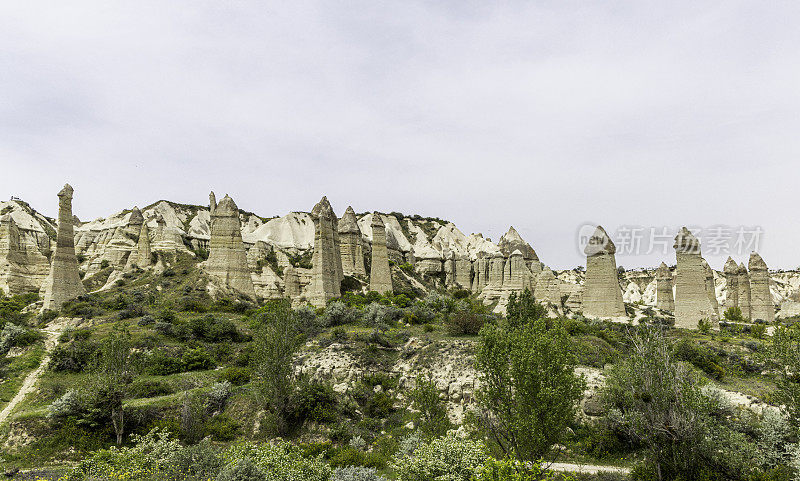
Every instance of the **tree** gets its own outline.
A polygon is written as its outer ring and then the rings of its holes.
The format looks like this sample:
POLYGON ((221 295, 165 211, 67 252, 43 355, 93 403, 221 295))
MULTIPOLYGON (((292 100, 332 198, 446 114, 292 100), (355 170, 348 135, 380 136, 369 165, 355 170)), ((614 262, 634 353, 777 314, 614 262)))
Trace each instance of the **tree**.
POLYGON ((507 313, 506 317, 509 323, 513 326, 518 326, 525 322, 531 322, 543 317, 547 312, 545 307, 536 301, 533 295, 529 289, 525 288, 519 297, 515 291, 510 294, 506 311, 507 313))
POLYGON ((727 425, 728 413, 713 389, 704 390, 702 380, 684 364, 676 360, 673 343, 657 328, 642 328, 630 334, 632 349, 631 356, 613 367, 609 373, 604 390, 604 399, 609 408, 608 419, 613 427, 626 435, 631 443, 643 446, 647 452, 646 462, 641 467, 659 480, 700 479, 744 479, 755 467, 755 448, 742 433, 736 431, 727 425))
POLYGON ((777 395, 780 402, 785 405, 788 411, 790 420, 795 428, 800 428, 800 326, 796 325, 789 327, 778 327, 774 332, 771 352, 773 360, 777 366, 779 374, 777 395))
POLYGON ((409 394, 412 404, 419 412, 419 428, 426 435, 430 437, 444 436, 451 426, 445 403, 440 399, 439 390, 430 376, 417 376, 416 380, 416 384, 409 394))
POLYGON ((476 363, 481 383, 477 398, 479 408, 478 420, 504 453, 525 461, 533 461, 542 457, 552 446, 563 438, 568 424, 575 418, 577 403, 581 399, 585 384, 583 378, 575 374, 575 360, 570 351, 569 335, 560 323, 548 329, 544 318, 539 317, 518 327, 509 326, 487 325, 481 331, 476 363))
POLYGON ((270 303, 258 311, 254 328, 255 347, 251 362, 258 400, 264 408, 275 416, 275 429, 281 436, 290 432, 292 415, 291 402, 296 386, 292 363, 293 356, 302 343, 302 337, 295 314, 288 300, 279 300, 270 303))
POLYGON ((123 403, 128 394, 128 387, 133 381, 138 373, 138 364, 131 354, 131 335, 124 326, 118 324, 101 344, 99 349, 97 358, 92 370, 92 378, 93 394, 96 399, 96 406, 109 414, 115 431, 117 446, 122 443, 124 432, 124 410, 123 403))

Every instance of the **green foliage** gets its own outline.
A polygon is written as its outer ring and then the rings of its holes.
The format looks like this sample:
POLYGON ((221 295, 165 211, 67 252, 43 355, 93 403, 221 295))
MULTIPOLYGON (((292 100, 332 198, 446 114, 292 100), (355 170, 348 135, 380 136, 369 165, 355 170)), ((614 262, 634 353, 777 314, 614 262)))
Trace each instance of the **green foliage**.
POLYGON ((357 292, 361 290, 361 283, 355 277, 349 276, 344 276, 340 286, 342 292, 357 292))
POLYGON ((459 335, 477 335, 480 331, 486 321, 486 316, 467 309, 463 309, 454 312, 446 319, 446 324, 449 334, 456 336, 459 335))
POLYGON ((96 397, 96 405, 105 410, 110 418, 115 431, 118 445, 122 443, 122 439, 124 432, 124 414, 123 401, 128 397, 128 387, 135 378, 138 368, 131 353, 131 336, 124 326, 117 325, 114 329, 100 344, 97 361, 92 370, 92 389, 96 397))
POLYGON ((715 352, 688 339, 683 339, 674 346, 674 355, 676 359, 688 362, 701 370, 714 379, 719 380, 723 378, 725 374, 725 370, 722 366, 722 361, 715 352))
MULTIPOLYGON (((581 398, 585 384, 583 379, 574 374, 575 360, 570 351, 570 339, 562 325, 558 324, 548 329, 544 318, 526 322, 526 314, 517 314, 517 327, 488 325, 481 330, 481 340, 475 363, 482 383, 477 395, 480 423, 504 453, 526 461, 533 461, 543 456, 553 444, 561 441, 567 426, 574 419, 577 401, 581 398)), ((530 308, 535 312, 539 311, 533 304, 523 301, 523 312, 530 308)))
POLYGON ((430 376, 416 376, 415 387, 409 392, 409 398, 414 408, 419 411, 418 420, 418 426, 421 432, 430 437, 444 436, 451 427, 451 423, 448 417, 446 405, 440 397, 440 393, 435 383, 430 376))
POLYGON ((511 326, 518 326, 525 323, 533 322, 545 316, 547 309, 536 301, 529 289, 526 288, 518 297, 515 291, 510 294, 507 309, 506 318, 511 326))
POLYGON ((29 293, 10 297, 6 297, 0 294, 0 327, 7 322, 11 322, 19 324, 24 322, 27 316, 21 312, 28 305, 38 300, 38 294, 34 293, 29 293))
POLYGON ((394 465, 399 481, 470 481, 478 469, 483 466, 488 457, 484 445, 479 442, 459 437, 452 431, 445 436, 417 446, 411 455, 399 454, 394 459, 394 465))
POLYGON ((53 351, 50 357, 49 365, 49 369, 55 372, 73 372, 75 373, 84 371, 92 361, 97 351, 98 347, 94 341, 82 338, 76 338, 68 342, 59 344, 53 351))
MULTIPOLYGON (((712 325, 710 320, 705 318, 698 320, 698 328, 701 333, 707 335, 711 331, 712 325)), ((739 309, 737 308, 730 308, 733 309, 739 309)))
MULTIPOLYGON (((224 452, 223 457, 226 468, 248 459, 263 475, 259 480, 274 481, 326 481, 330 478, 332 470, 320 457, 312 458, 307 458, 303 456, 302 450, 298 447, 282 441, 276 441, 270 444, 241 443, 230 447, 224 452)), ((232 480, 237 478, 226 478, 232 480)))
POLYGON ((763 339, 766 333, 766 325, 762 324, 755 324, 750 327, 750 331, 753 336, 759 339, 763 339))
POLYGON ((207 370, 215 368, 216 364, 210 354, 206 350, 201 347, 189 349, 182 354, 181 361, 182 366, 185 371, 207 370))
POLYGON ((529 463, 523 463, 514 459, 506 458, 502 459, 488 458, 482 467, 480 467, 475 477, 475 481, 575 481, 574 477, 568 474, 551 472, 543 468, 539 462, 529 463))
POLYGON ((235 366, 224 368, 220 373, 218 378, 222 381, 227 381, 236 386, 244 385, 250 381, 250 373, 249 369, 235 366))
POLYGON ((738 307, 730 307, 724 311, 723 316, 727 321, 732 322, 746 322, 746 320, 743 316, 741 309, 738 307))
POLYGON ((772 347, 770 351, 779 374, 778 383, 778 389, 776 395, 777 400, 786 406, 793 426, 800 429, 800 324, 795 324, 790 327, 779 327, 774 331, 772 347))
POLYGON ((251 363, 252 376, 256 384, 256 393, 259 403, 275 416, 275 429, 280 435, 285 435, 294 427, 291 423, 292 413, 290 402, 294 392, 296 382, 293 371, 292 362, 294 354, 301 344, 302 340, 294 313, 288 300, 272 301, 256 312, 254 329, 255 346, 251 363))
POLYGON ((328 423, 336 421, 337 407, 337 399, 336 394, 330 385, 318 382, 312 382, 310 383, 304 383, 300 388, 295 400, 296 414, 299 419, 306 419, 322 423, 328 423))

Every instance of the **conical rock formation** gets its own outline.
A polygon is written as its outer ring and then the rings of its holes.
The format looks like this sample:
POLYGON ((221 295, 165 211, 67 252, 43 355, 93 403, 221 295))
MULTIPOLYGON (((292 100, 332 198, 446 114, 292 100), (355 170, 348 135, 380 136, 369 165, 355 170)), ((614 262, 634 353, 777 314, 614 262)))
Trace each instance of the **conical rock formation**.
POLYGON ((46 279, 42 290, 44 303, 43 309, 59 310, 63 303, 86 293, 79 274, 77 258, 75 254, 72 206, 73 188, 67 183, 58 194, 59 200, 59 210, 57 240, 49 275, 46 279))
POLYGON ((719 320, 707 290, 706 273, 701 255, 700 241, 684 226, 676 237, 674 247, 676 251, 677 265, 675 283, 675 327, 694 329, 698 327, 699 321, 705 319, 713 323, 719 320))
POLYGON ((246 253, 241 235, 241 226, 238 208, 233 200, 227 194, 213 210, 211 226, 211 237, 209 243, 209 257, 202 265, 204 270, 220 284, 224 287, 249 297, 255 299, 255 292, 247 262, 246 253))
POLYGON ((774 306, 770 290, 770 278, 768 269, 766 264, 758 253, 753 252, 750 257, 749 263, 751 294, 750 309, 751 307, 751 319, 754 321, 759 319, 770 323, 774 322, 775 315, 774 306))
POLYGON ((587 257, 587 266, 582 305, 583 314, 588 317, 607 318, 618 318, 626 316, 617 270, 615 257, 616 247, 602 226, 598 226, 589 241, 584 250, 587 257))
POLYGON ((311 212, 315 227, 315 234, 314 249, 312 259, 312 280, 308 294, 308 301, 316 307, 324 307, 330 299, 341 296, 340 288, 343 275, 343 267, 338 235, 337 218, 327 197, 323 196, 319 203, 315 205, 311 212))
POLYGON ((386 233, 384 223, 379 213, 375 212, 372 219, 372 249, 370 279, 370 285, 369 290, 381 293, 388 293, 392 292, 392 284, 391 273, 388 258, 388 250, 386 244, 386 233))
POLYGON ((672 275, 667 265, 663 261, 656 272, 656 307, 662 310, 671 312, 674 311, 673 284, 672 279, 672 275))
POLYGON ((364 261, 364 255, 361 237, 361 231, 359 227, 355 213, 352 207, 348 206, 343 216, 338 223, 338 227, 341 255, 341 262, 344 275, 366 277, 366 271, 364 261))
POLYGON ((723 268, 723 272, 726 280, 726 291, 727 293, 724 306, 726 310, 730 308, 739 306, 738 264, 729 256, 723 268))

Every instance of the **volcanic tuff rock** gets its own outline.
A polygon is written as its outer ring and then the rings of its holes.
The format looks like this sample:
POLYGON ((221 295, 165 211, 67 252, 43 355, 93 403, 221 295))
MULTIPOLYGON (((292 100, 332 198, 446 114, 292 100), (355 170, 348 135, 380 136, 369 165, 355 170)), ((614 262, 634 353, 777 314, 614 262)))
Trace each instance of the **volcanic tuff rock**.
POLYGON ((677 265, 675 283, 675 326, 681 328, 697 328, 700 320, 705 319, 713 323, 719 319, 707 291, 706 272, 701 255, 700 241, 684 226, 676 237, 674 247, 676 251, 677 265))
POLYGON ((323 197, 314 207, 311 212, 315 227, 315 238, 312 262, 312 281, 308 295, 309 302, 316 307, 324 307, 330 299, 341 296, 340 287, 342 279, 342 261, 338 235, 337 218, 327 198, 323 197))
POLYGON ((750 277, 748 273, 747 268, 743 263, 741 263, 738 270, 738 304, 742 313, 742 316, 747 319, 751 319, 751 286, 750 277))
POLYGON ((723 270, 726 281, 726 291, 727 293, 724 305, 725 310, 726 309, 739 306, 738 270, 738 266, 734 260, 729 256, 724 266, 723 270))
POLYGON ((615 257, 616 247, 602 226, 598 226, 583 251, 587 256, 587 265, 582 308, 583 314, 589 317, 610 318, 626 317, 617 270, 615 257))
POLYGON ((86 293, 79 274, 77 258, 75 254, 72 207, 73 188, 68 184, 58 193, 59 201, 59 210, 57 240, 50 271, 42 288, 44 304, 42 308, 55 310, 59 309, 63 303, 86 293))
POLYGON ((716 315, 718 320, 720 315, 718 301, 716 297, 716 288, 714 276, 713 272, 706 260, 701 258, 703 267, 705 271, 705 275, 706 291, 707 295, 716 315))
POLYGON ((211 215, 211 236, 209 244, 209 258, 201 264, 203 269, 220 284, 224 287, 249 297, 255 299, 255 292, 241 235, 241 227, 238 208, 232 199, 227 194, 214 208, 211 215))
POLYGON ((772 323, 775 318, 775 313, 770 290, 770 279, 767 265, 758 253, 752 252, 749 261, 751 293, 751 319, 754 320, 760 319, 772 323))
POLYGON ((150 266, 152 262, 149 235, 149 229, 146 223, 142 223, 139 233, 138 240, 136 246, 136 250, 131 253, 128 259, 126 269, 131 269, 134 265, 140 268, 145 268, 150 266))
POLYGON ((355 213, 352 207, 348 206, 343 216, 338 223, 338 229, 340 244, 342 269, 344 275, 365 277, 366 273, 361 234, 355 213))
POLYGON ((391 274, 388 257, 388 251, 386 243, 386 234, 384 222, 380 215, 377 212, 373 214, 370 229, 372 237, 372 251, 370 277, 370 290, 381 293, 388 293, 392 292, 392 283, 391 274))
POLYGON ((36 243, 31 242, 31 237, 19 228, 11 212, 0 216, 0 289, 9 296, 32 291, 38 291, 49 271, 49 262, 36 243))
POLYGON ((519 250, 525 259, 538 261, 539 259, 533 248, 526 242, 522 238, 512 225, 509 229, 500 239, 498 245, 504 257, 510 257, 515 250, 519 250))
POLYGON ((672 280, 672 275, 667 265, 663 261, 656 272, 656 281, 657 285, 656 290, 656 307, 661 310, 670 311, 674 311, 673 285, 672 280))
POLYGON ((551 269, 545 267, 537 277, 534 292, 534 296, 537 301, 543 303, 550 303, 560 307, 561 297, 561 293, 558 282, 551 269))

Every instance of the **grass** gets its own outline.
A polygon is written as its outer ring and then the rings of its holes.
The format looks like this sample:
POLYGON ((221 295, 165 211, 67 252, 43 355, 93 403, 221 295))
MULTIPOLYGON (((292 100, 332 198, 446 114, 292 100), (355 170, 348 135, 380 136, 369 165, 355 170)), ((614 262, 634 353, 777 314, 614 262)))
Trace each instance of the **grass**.
POLYGON ((3 380, 0 384, 0 410, 4 409, 6 405, 10 402, 19 390, 28 374, 37 368, 40 364, 45 352, 44 343, 42 339, 33 345, 26 348, 21 355, 11 358, 9 363, 3 367, 3 380))

